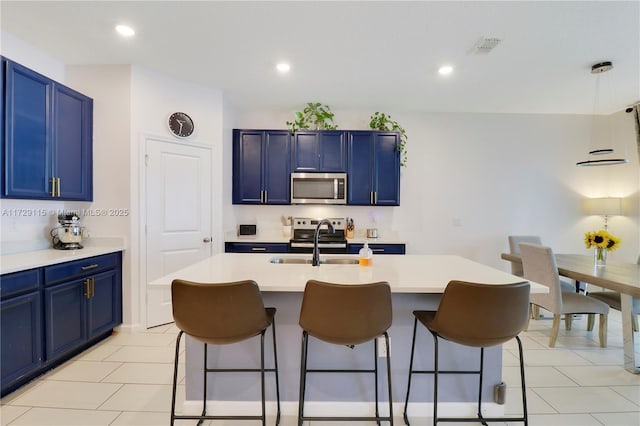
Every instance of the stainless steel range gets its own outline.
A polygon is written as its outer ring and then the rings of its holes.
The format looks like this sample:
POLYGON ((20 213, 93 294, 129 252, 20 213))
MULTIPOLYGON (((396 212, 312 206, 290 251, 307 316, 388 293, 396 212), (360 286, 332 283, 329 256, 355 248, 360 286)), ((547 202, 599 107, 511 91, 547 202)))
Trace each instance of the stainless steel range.
MULTIPOLYGON (((313 243, 314 233, 318 223, 323 219, 321 218, 293 218, 292 229, 292 237, 289 244, 291 252, 304 253, 313 253, 313 243)), ((335 233, 330 233, 327 225, 321 226, 318 241, 318 247, 321 253, 347 253, 347 241, 345 235, 345 226, 346 222, 345 218, 326 218, 331 222, 334 227, 335 233)))

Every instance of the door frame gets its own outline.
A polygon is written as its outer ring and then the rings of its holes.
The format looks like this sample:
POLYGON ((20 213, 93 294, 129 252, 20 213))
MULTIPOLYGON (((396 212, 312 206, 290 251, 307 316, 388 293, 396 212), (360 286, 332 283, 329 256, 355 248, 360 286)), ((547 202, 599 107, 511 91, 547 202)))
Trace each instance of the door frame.
POLYGON ((222 236, 218 234, 214 219, 216 215, 214 212, 215 201, 218 188, 214 186, 214 159, 220 156, 219 150, 216 145, 204 143, 199 141, 186 141, 160 136, 153 134, 143 133, 140 138, 139 151, 139 181, 138 204, 139 208, 138 223, 138 245, 139 251, 138 274, 138 289, 137 287, 138 299, 139 319, 142 330, 147 330, 147 240, 146 236, 147 218, 147 195, 146 166, 147 144, 155 141, 183 146, 188 146, 196 148, 203 148, 209 151, 211 164, 210 170, 211 186, 212 191, 210 204, 211 218, 211 234, 212 240, 211 251, 213 255, 217 252, 222 236))

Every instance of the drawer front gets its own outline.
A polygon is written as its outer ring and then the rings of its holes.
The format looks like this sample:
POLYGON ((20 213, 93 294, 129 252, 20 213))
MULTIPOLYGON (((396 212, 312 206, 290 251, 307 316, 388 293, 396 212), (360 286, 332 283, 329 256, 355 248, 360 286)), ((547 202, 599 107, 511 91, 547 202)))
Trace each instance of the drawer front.
POLYGON ((7 274, 0 276, 0 297, 3 299, 38 289, 42 282, 42 269, 40 268, 33 269, 7 274))
POLYGON ((117 267, 120 262, 120 252, 93 257, 46 267, 44 272, 45 282, 45 286, 47 286, 72 279, 90 275, 109 269, 117 267))
MULTIPOLYGON (((385 254, 404 255, 406 250, 405 248, 405 244, 369 244, 369 248, 372 250, 373 254, 385 254)), ((360 249, 363 247, 363 244, 348 244, 348 253, 353 254, 358 254, 360 249)))
POLYGON ((225 252, 230 253, 286 253, 289 251, 289 247, 288 243, 237 243, 225 242, 225 252))

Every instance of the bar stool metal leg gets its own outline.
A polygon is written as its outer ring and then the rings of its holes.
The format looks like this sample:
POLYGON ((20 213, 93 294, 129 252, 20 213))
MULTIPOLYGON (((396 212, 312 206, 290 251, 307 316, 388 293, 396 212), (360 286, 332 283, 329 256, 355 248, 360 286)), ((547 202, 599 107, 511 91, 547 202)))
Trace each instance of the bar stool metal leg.
POLYGON ((413 365, 415 349, 415 345, 417 324, 417 317, 414 317, 414 322, 412 342, 410 359, 407 390, 404 407, 403 413, 404 423, 408 426, 410 425, 408 418, 407 411, 410 392, 412 375, 413 373, 413 365))

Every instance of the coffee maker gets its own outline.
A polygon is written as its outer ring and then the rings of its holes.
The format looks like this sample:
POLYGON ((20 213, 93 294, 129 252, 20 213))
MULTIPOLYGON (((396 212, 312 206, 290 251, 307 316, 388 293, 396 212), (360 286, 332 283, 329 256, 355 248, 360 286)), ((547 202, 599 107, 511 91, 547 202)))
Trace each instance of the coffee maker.
POLYGON ((84 235, 86 235, 86 229, 79 224, 79 214, 76 212, 68 212, 58 214, 58 221, 60 226, 52 229, 50 233, 54 249, 67 250, 83 249, 83 247, 80 243, 84 235))

